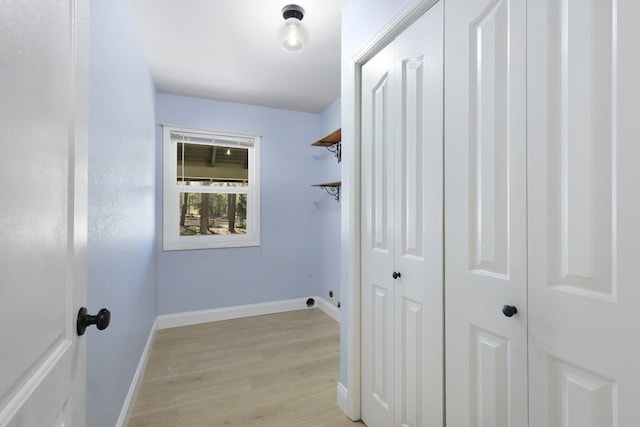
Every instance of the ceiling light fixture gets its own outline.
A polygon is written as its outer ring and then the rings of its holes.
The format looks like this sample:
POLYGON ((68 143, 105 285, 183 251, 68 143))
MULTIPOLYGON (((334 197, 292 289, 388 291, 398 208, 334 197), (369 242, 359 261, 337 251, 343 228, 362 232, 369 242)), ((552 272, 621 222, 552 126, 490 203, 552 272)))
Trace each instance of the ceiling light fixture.
POLYGON ((298 5, 293 4, 289 4, 282 9, 282 14, 285 21, 279 28, 277 35, 282 48, 289 52, 294 53, 300 52, 304 47, 308 40, 309 34, 306 28, 301 21, 304 16, 304 9, 298 5))

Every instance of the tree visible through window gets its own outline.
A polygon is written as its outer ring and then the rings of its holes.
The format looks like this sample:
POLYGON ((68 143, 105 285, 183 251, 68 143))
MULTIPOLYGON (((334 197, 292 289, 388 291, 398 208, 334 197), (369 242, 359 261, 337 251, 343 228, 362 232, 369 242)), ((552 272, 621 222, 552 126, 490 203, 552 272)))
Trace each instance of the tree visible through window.
POLYGON ((180 235, 201 235, 214 234, 218 235, 235 234, 246 234, 246 212, 247 194, 191 193, 181 193, 180 220, 180 235))
POLYGON ((164 178, 163 241, 165 250, 259 245, 259 137, 252 134, 241 134, 233 132, 207 131, 164 126, 164 178))

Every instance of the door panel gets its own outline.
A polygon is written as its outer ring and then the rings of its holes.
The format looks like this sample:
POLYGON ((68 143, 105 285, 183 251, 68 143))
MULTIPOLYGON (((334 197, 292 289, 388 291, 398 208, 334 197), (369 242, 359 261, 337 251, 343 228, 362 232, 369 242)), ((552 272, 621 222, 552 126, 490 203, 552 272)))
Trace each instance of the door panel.
POLYGON ((414 257, 420 261, 424 260, 424 256, 421 237, 423 233, 423 215, 424 201, 422 196, 423 188, 423 156, 424 125, 421 112, 424 101, 424 84, 422 76, 424 72, 424 56, 401 61, 401 68, 400 72, 403 79, 402 90, 402 107, 404 116, 402 122, 403 140, 403 147, 399 172, 400 177, 401 211, 398 217, 400 242, 400 256, 414 257))
POLYGON ((445 67, 447 74, 445 85, 445 195, 445 270, 446 284, 445 291, 447 426, 522 426, 527 424, 527 375, 526 226, 526 130, 525 122, 526 80, 526 27, 525 2, 521 0, 476 1, 472 0, 447 0, 445 15, 445 67), (518 314, 507 318, 501 310, 504 305, 517 306, 518 314))
POLYGON ((84 425, 84 388, 85 348, 79 341, 74 329, 75 315, 85 299, 86 199, 86 149, 88 58, 88 9, 86 2, 36 0, 28 2, 0 1, 2 16, 0 20, 0 51, 3 57, 0 82, 0 127, 2 131, 3 154, 0 158, 0 169, 3 173, 0 244, 2 281, 0 295, 0 426, 19 426, 84 425))
POLYGON ((479 328, 471 326, 470 360, 472 364, 470 370, 471 392, 475 398, 471 402, 471 409, 472 425, 483 426, 493 426, 500 427, 509 425, 508 421, 507 412, 500 408, 508 408, 509 390, 509 339, 479 328))
POLYGON ((508 172, 508 131, 509 127, 507 111, 508 105, 508 45, 509 37, 508 18, 509 1, 493 1, 470 23, 469 40, 469 152, 470 182, 469 186, 471 202, 470 207, 471 269, 481 274, 488 274, 508 278, 508 185, 509 181, 508 172))
POLYGON ((548 361, 549 393, 548 400, 550 404, 549 409, 549 426, 574 426, 595 427, 616 425, 614 421, 614 408, 617 404, 615 395, 616 387, 615 382, 610 379, 603 377, 556 358, 550 357, 548 361))
POLYGON ((371 353, 371 359, 372 369, 370 374, 372 382, 372 396, 380 407, 387 412, 393 403, 393 387, 394 385, 390 367, 393 367, 394 359, 392 337, 389 331, 389 325, 393 325, 393 301, 389 294, 388 290, 383 287, 374 285, 372 288, 374 294, 373 299, 372 321, 373 323, 371 353))
POLYGON ((636 101, 640 93, 637 77, 640 67, 637 53, 640 48, 640 31, 637 26, 640 5, 633 1, 545 1, 528 8, 529 29, 538 35, 528 41, 529 74, 537 77, 529 79, 528 100, 529 237, 530 418, 532 426, 631 426, 640 425, 637 356, 640 352, 640 340, 625 331, 637 322, 636 310, 640 299, 640 289, 637 285, 640 269, 637 256, 640 252, 638 165, 640 158, 636 101))
POLYGON ((616 148, 612 139, 612 72, 613 38, 612 1, 591 0, 586 3, 571 1, 550 3, 548 21, 549 28, 547 62, 549 68, 547 76, 549 88, 543 92, 547 94, 549 150, 547 154, 549 187, 556 194, 550 195, 548 209, 550 237, 548 259, 550 285, 563 291, 586 294, 596 293, 604 298, 613 299, 615 291, 612 276, 612 180, 612 161, 616 148))
POLYGON ((376 83, 371 92, 372 112, 371 117, 374 128, 371 137, 372 148, 371 171, 371 201, 372 207, 371 232, 375 238, 372 248, 385 255, 393 256, 393 249, 391 211, 390 207, 392 202, 393 193, 390 185, 390 165, 389 158, 393 153, 390 148, 392 143, 390 136, 391 129, 389 125, 390 83, 388 74, 386 72, 376 83))
POLYGON ((399 326, 400 336, 396 338, 400 341, 397 346, 398 350, 397 359, 397 374, 398 382, 396 392, 396 400, 398 404, 396 417, 400 420, 394 425, 409 426, 419 426, 424 425, 424 412, 427 408, 422 404, 425 400, 425 358, 423 349, 425 340, 424 319, 424 307, 422 303, 407 298, 403 295, 402 300, 399 326))

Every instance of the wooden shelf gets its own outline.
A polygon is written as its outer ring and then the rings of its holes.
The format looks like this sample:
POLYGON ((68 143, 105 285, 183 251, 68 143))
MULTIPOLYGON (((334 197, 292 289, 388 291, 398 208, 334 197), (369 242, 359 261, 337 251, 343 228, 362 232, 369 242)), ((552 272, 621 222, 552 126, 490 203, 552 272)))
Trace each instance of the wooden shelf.
POLYGON ((341 162, 341 128, 339 128, 317 141, 311 144, 313 146, 321 146, 327 148, 330 152, 334 153, 339 162, 341 162))
POLYGON ((341 181, 335 181, 333 182, 324 183, 318 184, 312 184, 313 187, 320 187, 325 190, 328 194, 334 197, 336 201, 340 201, 339 200, 341 181))
POLYGON ((319 146, 328 147, 336 144, 341 142, 341 128, 339 128, 322 138, 315 142, 310 145, 314 146, 319 146))
POLYGON ((341 181, 337 181, 333 182, 324 183, 316 184, 312 184, 313 187, 340 187, 341 185, 341 181))

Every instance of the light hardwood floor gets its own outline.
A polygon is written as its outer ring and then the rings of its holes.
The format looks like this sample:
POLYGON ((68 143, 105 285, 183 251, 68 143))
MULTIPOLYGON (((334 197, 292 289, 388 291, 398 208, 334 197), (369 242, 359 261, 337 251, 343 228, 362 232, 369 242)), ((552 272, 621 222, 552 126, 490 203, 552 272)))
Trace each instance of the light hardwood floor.
POLYGON ((158 331, 128 427, 272 426, 277 427, 297 426, 358 427, 364 424, 351 422, 336 405, 336 387, 338 379, 339 328, 336 322, 320 310, 313 309, 202 324, 158 331))

